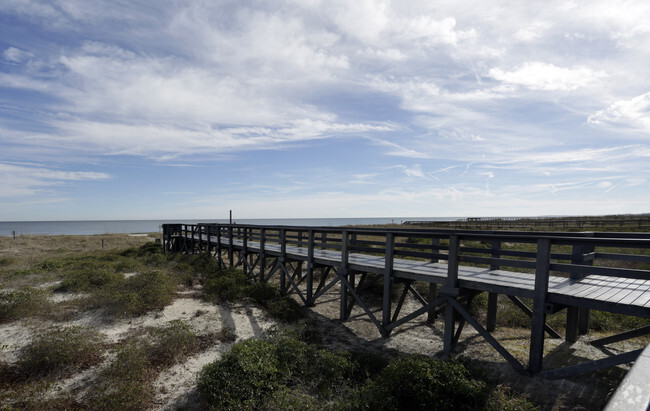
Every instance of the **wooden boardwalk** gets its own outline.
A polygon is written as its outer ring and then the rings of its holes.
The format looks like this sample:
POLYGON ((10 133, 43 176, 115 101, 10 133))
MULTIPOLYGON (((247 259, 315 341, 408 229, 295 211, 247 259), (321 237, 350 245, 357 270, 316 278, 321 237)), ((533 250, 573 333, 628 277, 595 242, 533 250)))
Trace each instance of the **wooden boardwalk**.
MULTIPOLYGON (((634 351, 563 369, 543 370, 543 351, 545 334, 558 339, 559 334, 546 325, 546 315, 567 309, 566 340, 572 342, 587 331, 590 308, 650 319, 650 233, 552 233, 332 228, 201 224, 196 225, 165 225, 163 231, 164 250, 190 253, 210 252, 225 266, 240 267, 253 278, 265 282, 277 275, 283 292, 295 292, 305 305, 312 305, 320 297, 338 284, 342 321, 348 317, 354 303, 361 307, 385 337, 397 327, 426 313, 431 320, 444 306, 445 318, 444 350, 448 354, 452 353, 465 324, 471 325, 517 370, 550 378, 559 378, 633 361, 641 350, 634 351), (508 352, 491 334, 496 325, 496 299, 499 294, 506 296, 531 317, 531 336, 529 360, 526 368, 508 352), (369 276, 379 276, 383 282, 382 317, 378 319, 357 291, 369 276), (467 308, 474 297, 488 291, 487 323, 484 327, 472 316, 467 308), (409 293, 422 304, 420 308, 410 313, 402 313, 403 303, 409 293), (404 283, 399 300, 394 308, 390 297, 392 289, 404 283), (428 284, 428 292, 423 296, 414 285, 417 281, 428 284), (525 304, 520 298, 532 299, 532 308, 525 304)), ((601 345, 650 333, 650 326, 594 341, 601 345)))

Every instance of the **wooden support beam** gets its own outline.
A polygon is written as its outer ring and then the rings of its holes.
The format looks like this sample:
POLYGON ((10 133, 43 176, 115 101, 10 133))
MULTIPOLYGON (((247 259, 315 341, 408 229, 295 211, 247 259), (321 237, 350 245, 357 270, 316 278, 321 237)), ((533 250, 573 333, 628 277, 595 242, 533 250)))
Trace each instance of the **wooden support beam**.
POLYGON ((494 332, 496 328, 498 301, 498 294, 490 292, 488 292, 487 313, 486 328, 488 332, 494 332))
POLYGON ((595 340, 590 343, 595 346, 601 346, 629 339, 634 338, 645 335, 650 334, 650 326, 646 326, 614 335, 595 340))
MULTIPOLYGON (((458 284, 458 260, 460 247, 460 243, 458 235, 452 234, 449 238, 448 265, 446 289, 457 290, 458 284)), ((447 294, 447 304, 445 314, 444 342, 444 352, 446 356, 451 355, 454 347, 453 341, 454 337, 455 320, 453 300, 455 303, 455 297, 447 294)))
MULTIPOLYGON (((382 324, 385 330, 391 321, 391 289, 393 278, 394 248, 394 234, 390 232, 386 233, 385 245, 386 249, 385 254, 385 258, 383 282, 382 315, 382 324)), ((388 336, 388 330, 385 336, 388 336)))
POLYGON ((341 282, 340 291, 340 320, 343 321, 348 318, 346 317, 347 309, 347 289, 343 283, 347 283, 348 268, 349 262, 349 234, 347 230, 343 230, 341 234, 342 238, 341 239, 341 260, 340 267, 337 273, 339 278, 341 282))
POLYGON ((231 224, 228 228, 228 236, 229 240, 228 251, 228 257, 230 265, 230 269, 234 267, 234 248, 233 227, 231 224))
POLYGON ((266 257, 265 249, 266 245, 266 228, 262 227, 260 231, 260 243, 259 261, 260 259, 259 277, 261 282, 264 282, 266 265, 267 264, 266 257))
POLYGON ((612 356, 598 360, 590 361, 585 363, 553 370, 544 371, 539 374, 539 377, 549 379, 555 379, 566 378, 591 372, 610 367, 635 361, 644 349, 639 349, 633 351, 612 356))
POLYGON ((550 272, 550 261, 551 243, 549 238, 539 238, 537 244, 537 256, 535 278, 535 284, 532 315, 531 326, 531 338, 528 369, 531 373, 536 374, 542 370, 543 352, 544 348, 545 322, 546 319, 545 306, 548 289, 548 284, 550 272))
POLYGON ((286 250, 286 230, 282 227, 279 234, 280 240, 279 238, 281 248, 280 255, 277 261, 281 268, 280 279, 280 291, 281 295, 286 295, 286 269, 285 264, 287 255, 286 250))
POLYGON ((308 249, 307 272, 306 274, 307 278, 307 288, 306 292, 307 296, 307 305, 312 307, 314 303, 313 294, 313 287, 314 265, 314 243, 315 239, 314 232, 311 228, 308 232, 308 249))

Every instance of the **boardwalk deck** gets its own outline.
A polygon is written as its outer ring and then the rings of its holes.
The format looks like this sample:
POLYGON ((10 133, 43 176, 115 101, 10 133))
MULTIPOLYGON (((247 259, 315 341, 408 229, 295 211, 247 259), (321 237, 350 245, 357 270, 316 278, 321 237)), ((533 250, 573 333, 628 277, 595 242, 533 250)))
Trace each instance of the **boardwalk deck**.
MULTIPOLYGON (((225 265, 240 266, 251 276, 265 281, 278 274, 283 291, 296 293, 305 304, 310 305, 326 291, 339 284, 342 321, 349 315, 351 302, 360 305, 384 336, 407 321, 446 305, 445 350, 451 355, 465 321, 471 325, 519 371, 526 369, 500 345, 483 326, 476 321, 461 302, 483 292, 508 296, 532 317, 531 348, 527 372, 554 378, 632 361, 639 352, 626 353, 596 364, 586 364, 567 370, 542 370, 544 331, 557 335, 545 325, 545 315, 568 307, 567 340, 574 339, 579 322, 588 322, 588 308, 650 319, 650 271, 646 269, 650 258, 650 234, 632 234, 616 233, 607 238, 604 233, 509 233, 427 230, 375 230, 346 228, 276 227, 204 224, 200 225, 165 225, 164 230, 164 247, 166 251, 211 252, 225 265), (382 319, 378 319, 355 290, 368 274, 382 276, 384 285, 382 319), (422 308, 400 316, 403 300, 407 293, 413 294, 421 303, 422 308), (406 283, 400 301, 394 308, 390 299, 390 289, 397 283, 406 283), (334 275, 328 281, 321 277, 315 291, 313 271, 318 268, 326 269, 334 275), (410 284, 414 281, 430 283, 430 295, 423 297, 410 284), (532 311, 517 298, 533 299, 532 311), (602 258, 607 261, 607 267, 593 265, 602 258), (524 251, 511 246, 516 243, 523 245, 524 251)), ((497 318, 493 304, 488 306, 488 317, 497 318)))

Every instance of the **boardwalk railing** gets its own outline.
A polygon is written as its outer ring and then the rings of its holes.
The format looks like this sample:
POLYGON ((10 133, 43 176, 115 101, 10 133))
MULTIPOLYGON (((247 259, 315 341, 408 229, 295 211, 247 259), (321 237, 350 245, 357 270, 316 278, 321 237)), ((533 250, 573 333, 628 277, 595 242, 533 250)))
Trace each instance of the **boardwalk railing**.
MULTIPOLYGON (((256 281, 268 281, 276 277, 283 292, 296 294, 305 306, 312 304, 338 284, 341 320, 347 319, 355 303, 361 308, 384 336, 388 336, 395 328, 424 314, 431 321, 444 311, 444 352, 449 355, 454 351, 465 324, 469 324, 517 370, 550 378, 560 378, 633 361, 640 354, 638 350, 562 369, 548 370, 543 369, 544 336, 562 337, 546 324, 546 315, 567 309, 566 340, 573 343, 588 330, 589 310, 595 309, 650 319, 650 233, 563 233, 495 232, 460 230, 437 230, 309 227, 214 224, 168 224, 163 226, 163 247, 166 252, 212 253, 223 266, 240 267, 256 281), (497 295, 504 295, 531 318, 530 352, 526 368, 491 334, 497 325, 497 295), (480 324, 467 309, 474 298, 482 292, 488 292, 486 325, 480 324), (363 292, 365 284, 373 281, 382 284, 381 310, 374 309, 363 292), (409 294, 421 307, 405 314, 404 301, 409 294), (391 296, 399 288, 401 292, 395 305, 391 296), (532 308, 521 298, 532 300, 532 308)), ((595 341, 600 346, 650 333, 650 326, 595 341)))

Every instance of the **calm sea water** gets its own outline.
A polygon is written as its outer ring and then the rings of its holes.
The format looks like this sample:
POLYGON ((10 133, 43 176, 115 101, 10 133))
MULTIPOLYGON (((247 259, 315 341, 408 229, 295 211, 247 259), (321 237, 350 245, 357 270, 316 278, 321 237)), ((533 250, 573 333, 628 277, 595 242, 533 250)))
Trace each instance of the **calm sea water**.
MULTIPOLYGON (((18 222, 0 222, 0 236, 7 236, 27 234, 62 235, 87 235, 117 233, 125 233, 129 234, 142 233, 161 232, 161 225, 167 223, 184 223, 188 224, 200 222, 209 223, 227 223, 229 220, 107 220, 103 221, 40 221, 18 222)), ((401 217, 394 218, 324 218, 320 219, 314 218, 290 219, 235 219, 235 222, 244 224, 303 226, 332 226, 386 224, 394 223, 399 224, 404 221, 411 220, 453 220, 457 218, 427 218, 415 217, 411 218, 401 217)))

